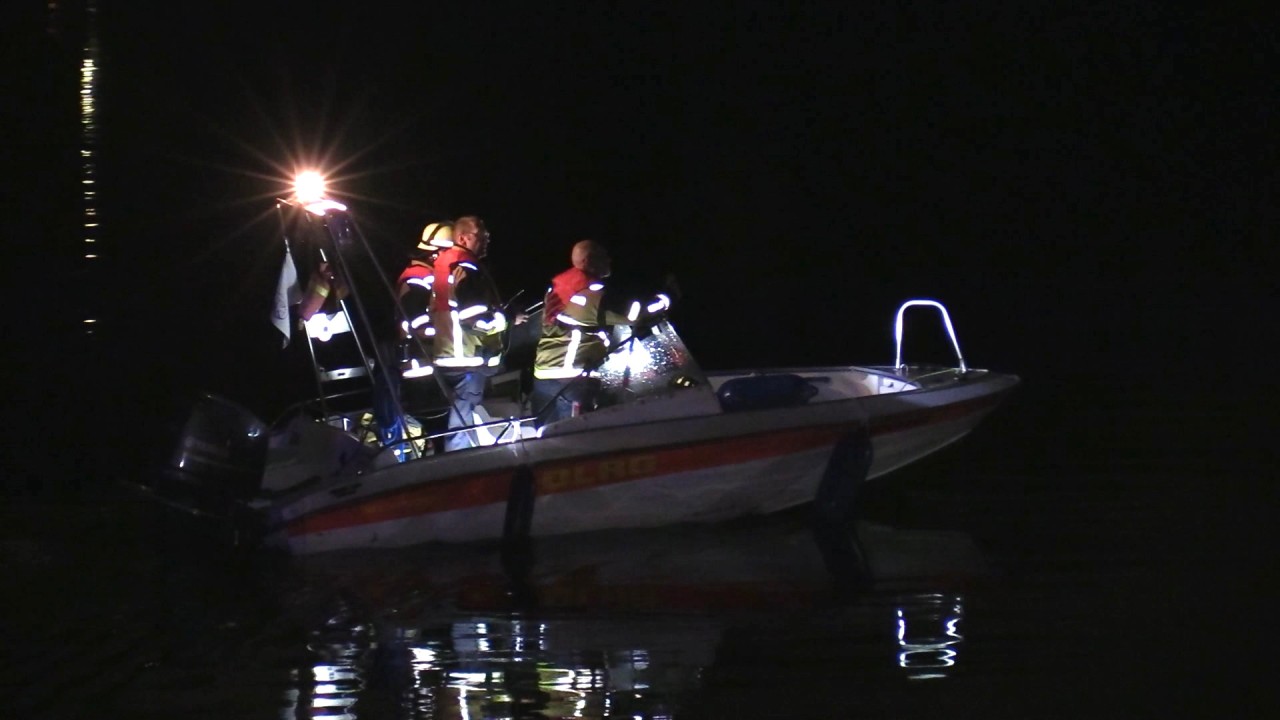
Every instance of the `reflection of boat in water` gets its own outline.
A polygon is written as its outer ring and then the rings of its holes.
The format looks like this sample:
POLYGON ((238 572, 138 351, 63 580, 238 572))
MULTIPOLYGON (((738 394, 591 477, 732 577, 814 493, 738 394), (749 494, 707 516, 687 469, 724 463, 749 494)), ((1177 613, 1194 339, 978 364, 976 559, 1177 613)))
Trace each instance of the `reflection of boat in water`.
MULTIPOLYGON (((900 530, 862 522, 858 531, 868 563, 876 568, 870 592, 848 602, 833 599, 831 567, 802 518, 785 516, 728 527, 697 527, 611 532, 539 540, 536 557, 523 578, 513 578, 495 557, 481 548, 438 546, 366 553, 333 553, 302 559, 298 566, 309 583, 348 590, 347 616, 316 634, 315 687, 304 701, 358 708, 373 687, 392 687, 405 717, 683 717, 688 709, 722 703, 749 690, 736 686, 746 678, 761 690, 786 678, 796 657, 821 658, 825 674, 842 666, 859 678, 851 687, 904 679, 944 679, 962 660, 964 602, 960 586, 984 575, 987 568, 968 537, 960 533, 900 530), (334 684, 332 678, 363 679, 378 674, 379 681, 334 684), (377 663, 366 648, 379 647, 377 663)), ((805 694, 792 687, 781 694, 805 694)))
MULTIPOLYGON (((614 338, 614 351, 599 370, 607 406, 535 429, 516 372, 506 384, 496 377, 473 429, 482 445, 448 453, 432 451, 448 432, 399 439, 385 447, 362 442, 358 430, 371 405, 339 409, 340 395, 323 395, 270 427, 229 401, 209 396, 194 409, 165 481, 154 488, 156 495, 197 508, 253 518, 270 540, 301 554, 356 548, 390 548, 437 541, 454 542, 715 521, 776 512, 811 502, 847 503, 855 485, 915 461, 965 436, 1019 382, 1016 377, 967 367, 945 309, 933 300, 904 303, 897 316, 898 353, 894 366, 846 366, 703 372, 669 322, 614 338), (918 366, 901 362, 903 311, 917 304, 940 310, 958 359, 956 367, 918 366)), ((331 202, 313 214, 283 203, 294 227, 307 230, 330 250, 327 256, 341 271, 360 234, 343 206, 331 202)), ((350 334, 361 349, 377 347, 356 319, 365 317, 357 287, 347 274, 357 312, 340 311, 310 342, 312 348, 350 334)), ((363 352, 358 366, 341 370, 316 367, 319 386, 392 370, 386 360, 363 352)))
POLYGON ((531 552, 515 561, 486 544, 433 544, 377 551, 351 550, 298 558, 297 567, 322 586, 351 587, 373 607, 395 607, 400 615, 429 611, 486 612, 529 606, 544 611, 666 612, 771 609, 838 602, 842 576, 857 577, 861 589, 885 594, 939 587, 960 587, 986 576, 989 568, 969 536, 949 531, 899 529, 863 520, 851 527, 852 553, 829 532, 815 532, 808 513, 785 513, 777 516, 719 525, 690 524, 663 528, 606 531, 538 539, 531 552))

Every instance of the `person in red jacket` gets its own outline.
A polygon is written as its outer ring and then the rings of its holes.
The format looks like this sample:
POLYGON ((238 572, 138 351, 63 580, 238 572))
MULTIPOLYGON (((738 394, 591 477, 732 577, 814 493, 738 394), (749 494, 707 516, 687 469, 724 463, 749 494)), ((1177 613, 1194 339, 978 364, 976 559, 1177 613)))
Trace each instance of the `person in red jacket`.
MULTIPOLYGON (((483 220, 475 216, 464 216, 455 221, 453 227, 453 247, 442 252, 435 261, 432 294, 432 323, 435 328, 433 352, 437 376, 453 396, 447 426, 454 429, 477 424, 475 409, 482 400, 487 378, 501 368, 503 347, 502 336, 508 325, 496 287, 482 262, 487 253, 490 237, 483 220)), ((446 439, 445 450, 455 450, 479 445, 474 432, 459 432, 446 439)))
POLYGON ((671 306, 670 298, 661 292, 646 302, 624 299, 608 292, 605 281, 611 273, 611 259, 606 249, 595 241, 587 239, 574 244, 571 255, 572 267, 554 277, 544 299, 542 332, 537 346, 531 404, 539 426, 574 414, 594 410, 601 385, 594 372, 606 357, 609 350, 610 328, 617 325, 630 326, 654 321, 671 306))

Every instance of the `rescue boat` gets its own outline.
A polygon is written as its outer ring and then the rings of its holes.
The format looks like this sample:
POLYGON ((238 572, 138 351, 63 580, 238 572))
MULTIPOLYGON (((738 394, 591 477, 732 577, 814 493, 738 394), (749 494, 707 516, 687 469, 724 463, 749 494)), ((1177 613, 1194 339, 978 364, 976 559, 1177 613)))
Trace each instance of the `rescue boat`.
MULTIPOLYGON (((404 414, 410 431, 388 444, 366 430, 372 411, 368 392, 362 405, 349 391, 328 393, 325 381, 354 380, 391 364, 387 358, 366 357, 354 368, 315 367, 321 393, 267 423, 229 399, 205 394, 193 408, 162 479, 146 490, 157 498, 197 514, 235 520, 236 538, 250 537, 297 554, 539 537, 613 529, 717 522, 815 503, 821 512, 847 513, 861 483, 890 473, 962 439, 1020 382, 1017 376, 967 366, 946 308, 934 299, 912 299, 898 307, 892 328, 897 351, 893 365, 763 368, 703 371, 669 320, 641 329, 617 328, 608 360, 595 371, 603 387, 600 408, 537 427, 518 370, 494 376, 471 428, 477 446, 444 453, 443 442, 452 432, 404 414), (903 361, 904 320, 912 307, 935 310, 955 354, 955 365, 909 364, 903 361)), ((326 260, 343 268, 343 238, 360 237, 344 206, 332 202, 307 220, 333 240, 326 260)), ((359 340, 361 308, 345 306, 307 331, 313 359, 318 345, 348 333, 359 340)), ((351 303, 361 302, 353 284, 351 303)))

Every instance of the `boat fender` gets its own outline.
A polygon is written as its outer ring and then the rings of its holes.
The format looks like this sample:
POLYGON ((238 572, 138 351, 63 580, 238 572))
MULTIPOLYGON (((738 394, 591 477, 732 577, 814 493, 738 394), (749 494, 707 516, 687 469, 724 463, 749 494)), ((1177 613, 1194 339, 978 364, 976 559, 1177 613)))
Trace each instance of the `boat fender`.
POLYGON ((817 388, 807 380, 795 374, 775 373, 777 374, 759 374, 735 378, 724 383, 716 394, 724 412, 733 412, 790 407, 806 404, 817 392, 817 388))

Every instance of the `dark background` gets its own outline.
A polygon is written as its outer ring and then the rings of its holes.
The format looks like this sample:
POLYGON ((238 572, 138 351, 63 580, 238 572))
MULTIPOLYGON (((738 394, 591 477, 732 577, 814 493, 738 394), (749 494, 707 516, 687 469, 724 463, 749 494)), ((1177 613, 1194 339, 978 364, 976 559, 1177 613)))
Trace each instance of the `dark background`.
MULTIPOLYGON (((964 442, 900 473, 863 508, 871 517, 971 532, 1006 578, 986 597, 988 625, 971 647, 1001 661, 975 673, 997 685, 969 706, 1043 708, 1045 696, 1105 707, 1112 697, 1145 704, 1154 688, 1175 716, 1222 713, 1224 705, 1267 698, 1251 649, 1270 653, 1276 503, 1273 234, 1276 223, 1275 23, 1269 18, 1172 4, 1118 2, 876 5, 801 3, 575 3, 581 7, 323 2, 99 3, 98 174, 103 258, 91 265, 82 258, 78 75, 85 3, 8 2, 0 89, 5 367, 0 459, 4 491, 52 495, 111 478, 146 479, 171 446, 172 431, 201 389, 237 399, 267 418, 309 385, 299 348, 283 351, 268 317, 282 250, 271 209, 297 164, 327 168, 392 274, 426 222, 476 212, 494 232, 491 265, 504 290, 536 299, 578 238, 593 236, 613 249, 618 279, 651 284, 672 272, 684 292, 672 319, 704 367, 891 363, 893 310, 908 297, 932 297, 947 303, 970 365, 1019 374, 1024 384, 964 442), (84 317, 100 318, 96 335, 84 335, 84 317)), ((76 502, 34 512, 14 502, 14 533, 31 526, 76 549, 100 535, 54 521, 76 502)), ((950 361, 931 317, 915 321, 907 359, 950 361)), ((97 621, 84 602, 31 603, 77 614, 69 626, 97 621)), ((845 704, 849 692, 818 677, 816 696, 845 704)), ((115 575, 120 551, 107 543, 98 569, 115 575)))
MULTIPOLYGON (((13 140, 6 145, 10 376, 17 381, 15 432, 54 443, 52 427, 80 433, 93 412, 106 412, 116 448, 203 389, 233 397, 269 417, 305 373, 266 321, 282 250, 270 208, 297 165, 326 167, 392 274, 425 222, 478 212, 494 232, 491 265, 504 291, 536 299, 577 238, 593 237, 613 248, 618 275, 644 284, 674 273, 685 293, 672 317, 705 367, 891 362, 893 310, 908 297, 935 297, 949 306, 969 365, 1020 374, 1025 394, 1086 378, 1144 388, 1149 399, 1180 403, 1209 392, 1237 393, 1243 408, 1272 387, 1245 389, 1267 366, 1276 138, 1268 67, 1276 47, 1264 24, 1214 11, 1131 3, 1022 4, 1011 8, 931 6, 859 8, 842 3, 605 4, 559 7, 321 3, 119 3, 99 2, 98 170, 104 258, 92 266, 80 258, 77 75, 84 3, 63 3, 53 26, 44 2, 14 7, 5 109, 13 140), (101 318, 91 343, 81 332, 85 316, 101 318)), ((950 360, 930 318, 920 317, 920 359, 950 360)))

